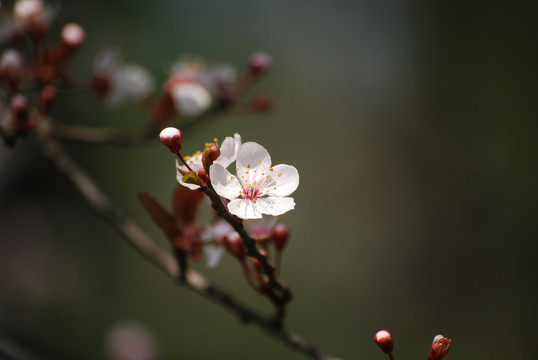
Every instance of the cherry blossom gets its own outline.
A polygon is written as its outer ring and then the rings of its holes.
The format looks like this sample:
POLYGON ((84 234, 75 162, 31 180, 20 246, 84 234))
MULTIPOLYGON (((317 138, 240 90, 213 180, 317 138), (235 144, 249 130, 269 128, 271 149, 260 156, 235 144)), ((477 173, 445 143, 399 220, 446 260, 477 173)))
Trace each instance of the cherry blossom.
POLYGON ((237 153, 236 170, 237 175, 233 175, 221 164, 215 163, 210 168, 211 183, 217 194, 229 200, 228 209, 231 213, 243 219, 257 219, 262 218, 262 214, 276 216, 280 215, 295 208, 295 203, 293 198, 287 196, 295 191, 299 184, 299 174, 295 167, 283 164, 271 167, 271 157, 265 148, 255 142, 248 142, 241 145, 237 153))
POLYGON ((116 105, 128 100, 140 100, 146 97, 153 91, 155 86, 154 81, 150 73, 144 68, 138 65, 123 62, 118 48, 110 48, 102 51, 96 56, 93 65, 93 70, 94 76, 93 80, 94 86, 99 94, 104 96, 105 100, 111 105, 116 105))

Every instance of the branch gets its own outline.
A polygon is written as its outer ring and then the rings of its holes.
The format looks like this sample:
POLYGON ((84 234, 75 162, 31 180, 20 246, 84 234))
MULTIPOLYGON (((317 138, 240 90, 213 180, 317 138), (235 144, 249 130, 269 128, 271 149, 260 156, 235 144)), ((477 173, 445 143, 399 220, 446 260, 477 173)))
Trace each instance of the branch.
POLYGON ((125 240, 148 260, 177 282, 198 294, 217 303, 235 315, 245 324, 254 324, 288 346, 316 360, 339 360, 325 353, 298 335, 277 325, 271 320, 244 305, 227 293, 210 284, 208 280, 200 274, 190 269, 187 273, 185 282, 180 281, 180 272, 177 263, 172 255, 161 248, 131 219, 112 203, 87 174, 70 157, 56 139, 49 120, 45 120, 37 130, 45 154, 62 174, 66 176, 75 188, 98 215, 123 236, 125 240))
POLYGON ((257 259, 260 263, 265 274, 269 281, 269 287, 265 289, 265 293, 273 303, 277 309, 277 313, 274 321, 276 326, 282 326, 282 322, 285 316, 285 309, 286 305, 292 298, 291 292, 285 284, 277 279, 274 266, 270 264, 266 256, 262 255, 258 250, 256 246, 256 241, 247 233, 242 224, 235 217, 231 215, 219 196, 209 183, 209 186, 201 188, 210 198, 218 215, 227 221, 241 237, 244 245, 247 250, 247 255, 257 259))
MULTIPOLYGON (((111 128, 98 128, 79 125, 64 125, 54 124, 53 131, 56 138, 67 141, 78 142, 93 144, 109 144, 125 146, 137 146, 142 145, 154 138, 156 138, 164 124, 158 125, 152 123, 144 129, 134 132, 129 132, 121 131, 111 128)), ((201 122, 207 121, 219 114, 232 111, 223 107, 217 107, 198 116, 190 119, 181 124, 181 128, 183 132, 194 127, 199 126, 201 122)))

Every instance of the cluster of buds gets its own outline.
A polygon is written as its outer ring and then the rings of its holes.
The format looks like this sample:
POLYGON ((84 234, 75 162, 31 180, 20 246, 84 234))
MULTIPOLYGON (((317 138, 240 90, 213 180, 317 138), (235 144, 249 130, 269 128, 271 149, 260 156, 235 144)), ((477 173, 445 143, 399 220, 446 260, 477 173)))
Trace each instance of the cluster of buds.
POLYGON ((62 30, 60 43, 52 46, 47 46, 45 39, 50 23, 56 12, 55 8, 47 5, 41 0, 17 0, 14 4, 10 17, 2 19, 2 25, 6 30, 1 40, 6 49, 0 57, 0 85, 3 89, 4 96, 0 101, 0 134, 9 146, 13 146, 16 142, 17 138, 25 136, 34 129, 49 112, 56 98, 58 88, 66 88, 69 83, 66 69, 77 49, 85 42, 85 30, 77 24, 73 23, 66 24, 62 30))
MULTIPOLYGON (((440 360, 449 354, 451 339, 446 338, 442 335, 436 335, 433 340, 428 357, 428 360, 440 360)), ((392 353, 394 346, 392 336, 389 332, 385 330, 381 330, 376 333, 374 340, 381 350, 388 355, 391 360, 393 359, 392 353)))

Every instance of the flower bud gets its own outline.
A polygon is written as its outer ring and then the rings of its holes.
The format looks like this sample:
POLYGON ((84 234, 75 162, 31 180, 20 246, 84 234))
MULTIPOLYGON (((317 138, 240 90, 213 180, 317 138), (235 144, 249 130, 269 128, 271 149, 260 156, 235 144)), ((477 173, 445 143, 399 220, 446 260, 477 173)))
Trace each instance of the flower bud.
MULTIPOLYGON (((257 258, 253 257, 252 256, 251 260, 254 266, 256 273, 257 271, 260 275, 263 271, 262 266, 260 262, 257 258)), ((268 257, 268 252, 262 249, 260 249, 259 252, 262 256, 267 257, 268 257)))
POLYGON ((387 331, 386 330, 382 330, 377 332, 374 338, 375 341, 382 351, 387 354, 391 354, 393 349, 393 342, 391 334, 387 331))
POLYGON ((251 101, 250 101, 249 105, 252 110, 258 112, 262 112, 271 110, 274 106, 274 101, 272 97, 265 95, 261 95, 256 97, 251 101))
POLYGON ((197 170, 197 175, 199 179, 202 183, 206 183, 207 184, 208 179, 206 170, 203 168, 201 168, 197 170))
POLYGON ((436 335, 433 340, 428 358, 428 360, 439 360, 448 355, 449 355, 449 351, 451 340, 447 338, 442 335, 436 335))
POLYGON ((64 26, 62 30, 62 40, 64 44, 70 47, 76 47, 81 46, 85 39, 85 32, 83 28, 77 24, 73 23, 69 23, 64 26))
POLYGON ((13 10, 13 18, 15 25, 25 28, 31 28, 39 26, 45 15, 45 6, 42 0, 17 0, 14 5, 13 10))
POLYGON ((30 104, 28 99, 25 95, 19 94, 15 94, 11 99, 10 103, 10 107, 12 111, 15 115, 16 117, 20 116, 24 114, 28 114, 30 106, 30 104))
POLYGON ((44 87, 41 93, 40 100, 40 108, 42 112, 47 113, 50 109, 54 102, 56 98, 57 92, 56 88, 53 86, 49 85, 44 87))
POLYGON ((205 149, 202 155, 202 160, 203 166, 206 172, 209 172, 209 168, 213 163, 220 155, 221 153, 219 148, 217 145, 213 144, 205 149))
POLYGON ((290 232, 288 227, 286 225, 282 224, 276 224, 273 228, 271 232, 271 240, 275 246, 278 251, 282 251, 286 245, 289 239, 290 232))
POLYGON ((272 58, 266 53, 262 52, 258 52, 258 53, 253 54, 250 59, 249 64, 251 70, 256 73, 259 73, 267 71, 272 65, 272 58))
POLYGON ((176 128, 172 127, 167 127, 160 132, 160 139, 163 144, 169 148, 172 153, 177 154, 181 151, 182 145, 182 134, 180 130, 176 128))
POLYGON ((246 251, 241 238, 240 235, 235 232, 229 234, 224 238, 224 242, 225 248, 229 253, 235 257, 240 261, 244 261, 246 257, 246 251))
POLYGON ((7 49, 2 55, 0 59, 0 75, 5 79, 12 84, 18 83, 23 70, 23 59, 21 54, 17 50, 7 49))

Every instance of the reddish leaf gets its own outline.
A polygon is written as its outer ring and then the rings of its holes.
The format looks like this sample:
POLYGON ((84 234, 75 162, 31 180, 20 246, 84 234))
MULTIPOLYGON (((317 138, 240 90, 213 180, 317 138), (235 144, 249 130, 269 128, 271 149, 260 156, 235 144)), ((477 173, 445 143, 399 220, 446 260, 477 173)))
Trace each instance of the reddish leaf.
POLYGON ((182 186, 178 186, 175 191, 173 197, 173 205, 174 217, 181 223, 193 223, 196 213, 199 204, 204 195, 203 193, 197 190, 192 190, 186 187, 182 186))
POLYGON ((180 234, 180 230, 176 221, 170 212, 163 208, 163 207, 157 200, 147 193, 143 193, 139 194, 139 198, 144 206, 151 216, 156 223, 168 237, 172 241, 176 236, 180 234))

